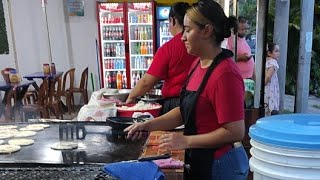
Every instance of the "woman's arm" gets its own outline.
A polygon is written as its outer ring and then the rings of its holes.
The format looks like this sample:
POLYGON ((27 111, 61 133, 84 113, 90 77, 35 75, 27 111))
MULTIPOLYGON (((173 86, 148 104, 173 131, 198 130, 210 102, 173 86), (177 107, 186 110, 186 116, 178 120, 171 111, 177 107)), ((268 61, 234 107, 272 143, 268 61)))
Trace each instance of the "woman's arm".
POLYGON ((240 121, 236 121, 228 123, 227 123, 220 128, 208 133, 204 134, 197 135, 191 136, 186 136, 187 138, 187 148, 206 148, 219 147, 222 145, 232 142, 241 141, 244 136, 245 132, 245 127, 244 120, 238 120, 240 121))
POLYGON ((136 123, 132 125, 125 129, 123 130, 128 133, 127 138, 132 140, 139 139, 143 136, 143 132, 147 131, 148 132, 160 130, 170 130, 175 128, 183 123, 182 118, 179 107, 173 109, 167 113, 161 116, 143 123, 136 123))
POLYGON ((269 83, 274 72, 275 72, 275 68, 273 67, 271 67, 267 69, 265 77, 265 85, 269 83))
POLYGON ((175 133, 165 134, 159 138, 161 143, 159 147, 168 149, 169 150, 179 149, 198 148, 216 148, 220 147, 225 144, 229 144, 233 142, 239 141, 243 138, 245 133, 245 129, 244 120, 241 120, 227 123, 220 128, 208 133, 204 134, 186 136, 181 134, 175 133))
POLYGON ((147 92, 155 86, 160 80, 161 79, 157 77, 146 73, 138 82, 136 86, 133 88, 126 101, 126 103, 132 103, 134 102, 136 97, 144 95, 147 92))
POLYGON ((150 121, 148 121, 147 128, 148 131, 167 130, 170 130, 183 124, 182 115, 181 117, 180 107, 176 107, 167 113, 161 116, 150 121))

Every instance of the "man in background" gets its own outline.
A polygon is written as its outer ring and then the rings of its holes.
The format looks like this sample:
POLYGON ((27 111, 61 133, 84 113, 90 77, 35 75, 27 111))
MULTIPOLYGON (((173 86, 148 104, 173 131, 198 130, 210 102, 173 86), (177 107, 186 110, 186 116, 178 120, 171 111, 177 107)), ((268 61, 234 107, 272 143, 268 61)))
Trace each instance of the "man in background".
MULTIPOLYGON (((254 61, 253 56, 251 53, 251 49, 247 42, 245 38, 247 30, 249 29, 248 20, 241 16, 239 16, 238 21, 238 25, 237 52, 237 57, 236 62, 241 72, 242 78, 245 79, 253 79, 254 73, 254 61)), ((229 37, 227 41, 227 49, 234 51, 234 34, 233 36, 229 37)))

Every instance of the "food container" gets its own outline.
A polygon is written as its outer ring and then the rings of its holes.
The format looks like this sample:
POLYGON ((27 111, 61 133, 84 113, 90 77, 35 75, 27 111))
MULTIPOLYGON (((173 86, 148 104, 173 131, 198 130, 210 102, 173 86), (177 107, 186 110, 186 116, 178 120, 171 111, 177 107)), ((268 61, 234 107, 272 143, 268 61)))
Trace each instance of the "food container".
POLYGON ((133 124, 137 122, 142 122, 146 120, 143 119, 127 117, 108 117, 107 119, 106 117, 106 122, 108 126, 112 127, 114 129, 122 130, 133 124))
POLYGON ((143 96, 136 98, 139 100, 141 100, 145 102, 154 103, 160 103, 161 105, 163 98, 161 94, 161 90, 157 89, 152 89, 143 96))
POLYGON ((123 108, 123 106, 117 108, 117 115, 120 117, 132 117, 134 113, 139 113, 146 114, 150 113, 153 117, 158 117, 160 114, 162 106, 160 104, 154 103, 152 105, 153 107, 149 109, 142 109, 136 108, 138 109, 132 109, 132 107, 136 104, 132 104, 126 105, 128 108, 129 109, 123 108))
POLYGON ((16 70, 11 70, 9 75, 9 79, 11 83, 16 83, 20 82, 19 76, 20 77, 17 73, 16 70))
POLYGON ((117 99, 121 101, 121 102, 125 102, 129 95, 131 91, 131 89, 119 89, 119 90, 112 92, 113 91, 103 93, 103 97, 106 99, 117 99))
POLYGON ((43 73, 45 74, 49 74, 50 72, 50 67, 48 63, 44 63, 46 64, 43 64, 43 73))

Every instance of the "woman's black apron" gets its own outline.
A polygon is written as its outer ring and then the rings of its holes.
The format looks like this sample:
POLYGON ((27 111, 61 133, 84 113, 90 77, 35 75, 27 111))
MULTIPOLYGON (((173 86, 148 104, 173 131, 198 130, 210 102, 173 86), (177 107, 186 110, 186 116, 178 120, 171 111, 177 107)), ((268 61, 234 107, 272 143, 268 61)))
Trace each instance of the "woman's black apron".
MULTIPOLYGON (((184 131, 184 135, 193 135, 197 134, 196 126, 195 121, 195 110, 198 98, 205 86, 211 74, 216 67, 221 62, 225 59, 233 56, 233 54, 230 50, 223 49, 221 53, 217 55, 209 67, 197 91, 190 91, 186 90, 186 86, 188 85, 190 78, 197 67, 200 61, 198 63, 193 69, 189 75, 180 95, 180 108, 185 127, 184 131)), ((201 180, 208 180, 212 179, 212 165, 214 158, 215 148, 198 148, 196 149, 186 149, 185 154, 185 160, 184 179, 201 180)))

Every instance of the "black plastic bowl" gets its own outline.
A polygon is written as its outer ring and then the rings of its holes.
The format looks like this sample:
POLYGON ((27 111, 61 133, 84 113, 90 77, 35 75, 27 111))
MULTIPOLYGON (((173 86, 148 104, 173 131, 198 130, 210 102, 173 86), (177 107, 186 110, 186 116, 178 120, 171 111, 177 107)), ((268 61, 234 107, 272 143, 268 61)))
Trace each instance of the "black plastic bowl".
POLYGON ((112 129, 122 130, 128 127, 136 122, 142 122, 145 120, 140 118, 123 117, 108 117, 106 120, 107 125, 111 127, 112 127, 112 129))

